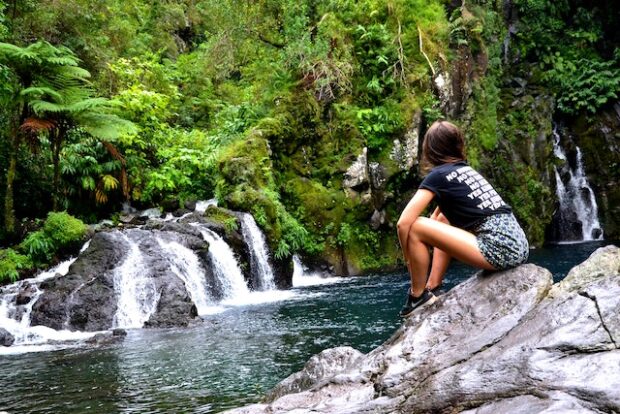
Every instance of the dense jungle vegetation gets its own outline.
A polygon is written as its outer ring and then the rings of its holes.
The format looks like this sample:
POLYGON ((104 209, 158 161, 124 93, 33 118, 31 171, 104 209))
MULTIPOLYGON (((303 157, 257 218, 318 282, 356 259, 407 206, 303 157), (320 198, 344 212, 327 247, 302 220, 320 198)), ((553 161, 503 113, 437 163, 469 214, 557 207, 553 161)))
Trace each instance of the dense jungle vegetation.
POLYGON ((468 1, 426 0, 166 0, 0 0, 0 141, 2 236, 4 249, 0 251, 0 278, 13 278, 52 261, 64 247, 84 236, 85 228, 74 216, 87 223, 117 216, 124 201, 140 209, 157 205, 172 211, 188 201, 216 197, 224 208, 251 212, 266 233, 276 258, 285 258, 296 252, 361 272, 397 266, 399 255, 393 224, 421 176, 416 164, 401 169, 394 156, 395 141, 442 116, 454 120, 467 130, 469 161, 488 175, 514 209, 535 244, 541 244, 553 210, 553 191, 543 176, 550 161, 516 153, 530 146, 541 132, 551 136, 551 122, 540 113, 551 112, 557 117, 590 119, 617 101, 620 84, 620 36, 614 24, 620 20, 620 9, 610 0, 478 0, 468 1), (343 190, 343 174, 362 152, 367 147, 368 160, 383 166, 385 182, 367 192, 343 190), (461 85, 447 96, 435 80, 442 73, 461 85), (379 210, 385 219, 374 225, 370 219, 379 210), (523 85, 527 79, 528 93, 510 94, 523 85))

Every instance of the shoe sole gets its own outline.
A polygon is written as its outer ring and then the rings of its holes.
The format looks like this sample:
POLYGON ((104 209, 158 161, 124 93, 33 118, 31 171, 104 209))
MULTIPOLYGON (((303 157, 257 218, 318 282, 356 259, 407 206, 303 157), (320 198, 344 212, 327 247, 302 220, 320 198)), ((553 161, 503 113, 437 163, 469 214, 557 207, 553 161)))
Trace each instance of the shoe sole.
POLYGON ((427 306, 432 304, 436 302, 438 299, 434 294, 433 297, 407 314, 405 315, 398 315, 402 318, 407 318, 413 314, 427 306))

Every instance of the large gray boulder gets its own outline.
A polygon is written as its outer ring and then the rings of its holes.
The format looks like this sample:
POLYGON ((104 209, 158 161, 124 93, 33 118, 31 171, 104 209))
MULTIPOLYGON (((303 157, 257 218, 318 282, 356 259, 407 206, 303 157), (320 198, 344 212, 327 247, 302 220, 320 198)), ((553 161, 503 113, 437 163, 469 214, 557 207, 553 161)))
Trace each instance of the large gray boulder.
MULTIPOLYGON (((457 413, 620 412, 620 290, 620 249, 613 245, 598 250, 584 263, 574 268, 562 283, 552 285, 552 276, 547 270, 531 264, 486 276, 480 273, 441 297, 439 301, 411 317, 386 343, 368 354, 343 364, 341 370, 327 370, 323 377, 295 374, 277 387, 271 395, 280 398, 230 411, 228 413, 413 413, 434 412, 457 413)), ((330 352, 330 359, 345 357, 349 350, 336 348, 330 352)))
POLYGON ((120 290, 134 294, 143 302, 156 303, 156 307, 145 322, 146 327, 185 326, 197 316, 197 311, 179 269, 170 263, 170 254, 183 254, 182 250, 187 249, 197 253, 208 281, 213 279, 207 259, 208 246, 199 236, 199 231, 186 225, 185 233, 171 229, 154 230, 134 229, 96 233, 88 247, 71 266, 67 275, 50 279, 41 283, 40 287, 43 292, 32 308, 31 325, 42 325, 57 329, 88 331, 106 330, 115 326, 115 315, 119 307, 120 290), (130 274, 129 286, 120 288, 121 271, 130 274))

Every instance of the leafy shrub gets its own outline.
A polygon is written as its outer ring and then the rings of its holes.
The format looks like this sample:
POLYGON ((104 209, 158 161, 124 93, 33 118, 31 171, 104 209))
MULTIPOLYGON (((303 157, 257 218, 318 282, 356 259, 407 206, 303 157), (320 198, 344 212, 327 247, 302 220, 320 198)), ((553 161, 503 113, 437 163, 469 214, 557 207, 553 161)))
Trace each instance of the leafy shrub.
POLYGON ((20 247, 34 263, 39 264, 50 262, 53 256, 55 248, 53 241, 44 231, 41 230, 30 233, 21 244, 20 247))
POLYGON ((72 216, 65 212, 50 212, 43 226, 43 230, 49 239, 56 243, 58 247, 63 247, 82 240, 87 230, 87 226, 80 220, 72 216))
POLYGON ((32 262, 29 257, 18 253, 14 250, 9 248, 0 250, 0 281, 7 280, 15 281, 19 276, 20 271, 31 268, 32 266, 32 262))
POLYGON ((568 114, 575 114, 583 110, 594 113, 603 105, 609 101, 618 98, 618 92, 620 88, 620 71, 615 61, 600 61, 582 58, 577 60, 561 56, 558 51, 555 55, 545 57, 543 61, 545 65, 551 65, 552 69, 545 72, 543 79, 551 83, 557 91, 557 101, 558 109, 568 114))
POLYGON ((39 265, 45 265, 50 263, 55 255, 62 249, 81 241, 86 233, 87 228, 82 221, 72 216, 65 212, 50 212, 41 230, 30 233, 20 245, 21 250, 27 254, 34 264, 39 265))

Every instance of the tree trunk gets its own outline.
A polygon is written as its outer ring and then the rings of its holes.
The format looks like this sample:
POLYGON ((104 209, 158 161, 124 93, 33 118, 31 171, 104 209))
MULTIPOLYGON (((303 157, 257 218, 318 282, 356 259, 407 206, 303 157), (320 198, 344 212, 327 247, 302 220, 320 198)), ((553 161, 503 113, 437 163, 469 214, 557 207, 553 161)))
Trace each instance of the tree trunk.
POLYGON ((17 132, 10 141, 9 165, 7 170, 6 181, 5 201, 4 206, 4 222, 5 232, 9 235, 15 234, 15 225, 16 221, 14 207, 14 196, 13 185, 15 178, 16 172, 18 145, 19 144, 17 132))
POLYGON ((59 200, 60 196, 59 194, 60 178, 60 169, 59 165, 60 151, 62 144, 62 140, 64 133, 62 126, 58 128, 52 129, 50 135, 52 147, 53 175, 53 183, 52 187, 53 195, 53 203, 52 207, 53 211, 58 211, 59 200))

